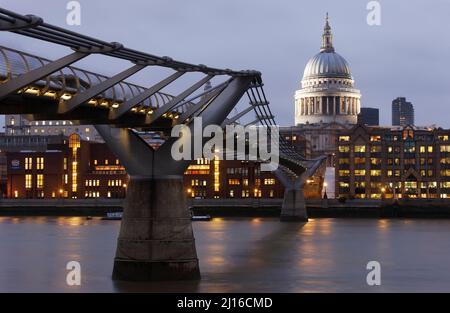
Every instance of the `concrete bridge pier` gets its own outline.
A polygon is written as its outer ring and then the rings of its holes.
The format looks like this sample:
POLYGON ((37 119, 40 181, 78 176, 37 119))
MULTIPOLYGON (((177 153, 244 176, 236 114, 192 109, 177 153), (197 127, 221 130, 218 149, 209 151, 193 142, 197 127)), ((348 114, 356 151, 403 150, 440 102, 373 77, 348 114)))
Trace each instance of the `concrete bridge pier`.
POLYGON ((302 221, 307 222, 308 220, 305 201, 303 191, 303 189, 298 190, 290 189, 285 188, 284 196, 281 210, 280 221, 302 221))
POLYGON ((131 177, 128 187, 122 223, 118 240, 113 272, 113 279, 117 280, 140 281, 165 280, 193 280, 200 278, 199 266, 190 216, 187 209, 182 176, 170 176, 166 177, 131 177))
POLYGON ((289 177, 286 173, 277 170, 276 174, 285 187, 284 197, 283 199, 280 218, 280 221, 296 221, 307 222, 308 219, 305 200, 303 190, 307 177, 305 173, 299 177, 293 178, 289 177))
MULTIPOLYGON (((175 160, 172 156, 173 143, 180 138, 171 137, 156 151, 131 129, 123 128, 114 128, 107 125, 95 125, 97 130, 112 151, 121 161, 130 176, 124 208, 124 213, 121 226, 114 263, 113 279, 129 281, 176 280, 193 280, 201 278, 189 211, 187 207, 186 192, 183 187, 183 175, 189 164, 197 158, 192 155, 190 160, 175 160)), ((227 86, 204 106, 200 109, 203 122, 202 128, 212 124, 221 125, 236 104, 249 87, 253 77, 236 77, 229 80, 227 86)), ((182 136, 181 140, 185 143, 194 142, 194 123, 187 124, 191 131, 191 136, 182 136)), ((202 138, 203 143, 210 138, 202 138)))

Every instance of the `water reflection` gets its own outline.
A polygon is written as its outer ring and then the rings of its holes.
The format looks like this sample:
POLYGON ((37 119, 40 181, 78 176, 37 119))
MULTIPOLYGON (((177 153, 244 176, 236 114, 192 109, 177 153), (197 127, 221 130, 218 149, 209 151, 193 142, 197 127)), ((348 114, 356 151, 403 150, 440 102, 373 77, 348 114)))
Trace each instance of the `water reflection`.
POLYGON ((210 222, 197 222, 193 224, 202 276, 202 280, 195 282, 168 282, 146 283, 112 282, 111 275, 116 243, 120 222, 95 219, 90 220, 80 217, 0 217, 0 291, 61 291, 65 292, 96 291, 213 292, 240 292, 263 291, 289 292, 332 291, 450 291, 450 220, 311 219, 309 223, 280 223, 277 218, 240 218, 214 219, 210 222), (367 272, 365 266, 370 259, 381 262, 383 273, 383 285, 376 289, 366 286, 365 279, 367 272), (82 268, 82 286, 76 288, 65 285, 66 263, 72 260, 80 261, 82 268))

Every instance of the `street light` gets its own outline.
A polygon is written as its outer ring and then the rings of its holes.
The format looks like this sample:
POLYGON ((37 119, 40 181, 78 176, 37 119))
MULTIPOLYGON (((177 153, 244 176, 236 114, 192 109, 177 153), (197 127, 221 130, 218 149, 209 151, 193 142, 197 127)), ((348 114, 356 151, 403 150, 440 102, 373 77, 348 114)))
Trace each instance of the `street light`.
POLYGON ((327 198, 327 193, 326 188, 328 184, 326 183, 328 182, 325 182, 323 183, 324 191, 323 199, 327 199, 328 197, 327 198))

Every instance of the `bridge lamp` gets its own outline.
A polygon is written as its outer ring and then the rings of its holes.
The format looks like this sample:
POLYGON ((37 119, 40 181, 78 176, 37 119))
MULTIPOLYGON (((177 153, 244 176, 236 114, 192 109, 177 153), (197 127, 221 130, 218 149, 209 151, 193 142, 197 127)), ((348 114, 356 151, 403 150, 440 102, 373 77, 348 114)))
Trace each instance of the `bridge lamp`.
POLYGON ((119 103, 113 103, 112 106, 112 108, 117 109, 119 107, 119 103))
POLYGON ((72 95, 67 93, 64 93, 61 97, 61 99, 66 100, 67 100, 71 99, 72 95))

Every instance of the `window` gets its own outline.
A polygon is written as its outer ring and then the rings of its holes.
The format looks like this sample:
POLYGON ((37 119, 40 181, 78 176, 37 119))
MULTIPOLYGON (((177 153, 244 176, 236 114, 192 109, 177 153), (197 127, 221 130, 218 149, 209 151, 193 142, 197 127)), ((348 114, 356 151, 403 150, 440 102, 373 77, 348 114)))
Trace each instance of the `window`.
POLYGON ((370 161, 371 161, 371 165, 380 165, 381 163, 381 159, 379 158, 371 158, 370 161))
POLYGON ((229 193, 229 197, 233 198, 234 196, 234 190, 230 190, 229 193))
POLYGON ((387 173, 387 175, 388 177, 392 177, 393 175, 393 171, 392 170, 388 170, 387 173))
POLYGON ((419 148, 420 153, 425 153, 425 146, 420 146, 420 150, 419 148))
POLYGON ((34 160, 30 157, 26 157, 25 160, 25 170, 31 170, 32 168, 32 162, 33 164, 32 160, 34 160))
POLYGON ((355 176, 365 176, 365 170, 355 170, 355 176))
POLYGON ((344 153, 346 153, 350 151, 350 147, 348 146, 339 146, 339 152, 344 153))
POLYGON ((339 136, 339 141, 343 141, 346 142, 350 140, 350 137, 348 136, 339 136))
POLYGON ((370 136, 370 141, 373 142, 377 142, 381 141, 381 136, 377 135, 375 136, 370 136))
POLYGON ((275 183, 275 179, 273 178, 267 178, 269 179, 264 179, 264 185, 274 185, 275 183))
POLYGON ((347 158, 339 158, 339 164, 349 164, 349 159, 347 158))
POLYGON ((44 168, 44 159, 43 157, 40 157, 36 158, 36 169, 39 170, 43 170, 44 168))
POLYGON ((366 147, 363 145, 356 145, 354 148, 354 152, 360 153, 364 153, 366 151, 366 147))
POLYGON ((437 137, 440 139, 438 140, 444 141, 448 141, 449 137, 448 135, 441 135, 437 137))
POLYGON ((354 160, 354 164, 365 164, 366 160, 363 156, 362 158, 360 157, 355 157, 354 160))
POLYGON ((378 146, 371 146, 370 152, 371 151, 373 153, 381 152, 382 148, 383 147, 376 145, 378 146))
POLYGON ((240 180, 238 179, 228 179, 228 184, 231 185, 240 185, 240 180))
POLYGON ((433 151, 433 146, 428 146, 427 149, 428 153, 432 153, 433 151))
POLYGON ((388 146, 388 153, 392 153, 393 151, 393 147, 392 146, 388 146))
POLYGON ((349 170, 339 170, 339 176, 349 176, 350 172, 349 170))
POLYGON ((30 174, 26 174, 25 177, 25 188, 27 189, 31 189, 32 187, 32 175, 30 174))
POLYGON ((244 186, 248 186, 248 179, 243 179, 243 184, 244 186))
POLYGON ((44 178, 43 174, 38 174, 37 177, 37 188, 42 189, 44 186, 44 178))
POLYGON ((381 176, 381 170, 371 170, 370 172, 370 176, 381 176))
POLYGON ((440 148, 440 152, 450 152, 450 145, 441 145, 440 148))

